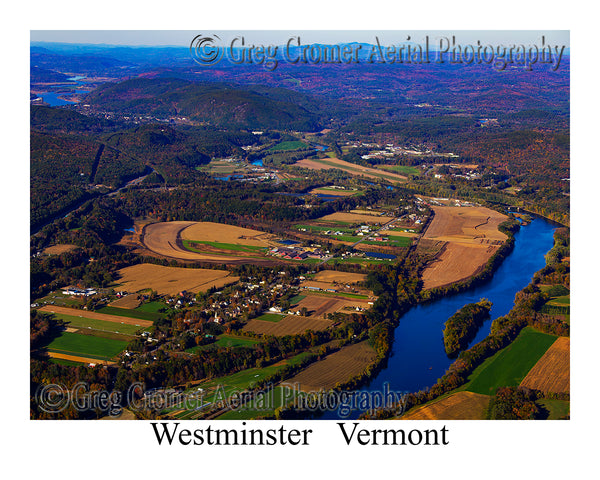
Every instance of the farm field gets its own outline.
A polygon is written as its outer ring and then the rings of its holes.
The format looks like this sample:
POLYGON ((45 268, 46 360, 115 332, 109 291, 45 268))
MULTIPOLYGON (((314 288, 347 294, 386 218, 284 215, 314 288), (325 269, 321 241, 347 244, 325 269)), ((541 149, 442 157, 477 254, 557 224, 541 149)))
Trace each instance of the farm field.
POLYGON ((351 196, 362 194, 362 191, 349 189, 342 189, 330 187, 323 187, 319 188, 315 188, 308 193, 315 195, 321 194, 324 195, 338 196, 342 197, 351 196))
POLYGON ((324 270, 317 273, 314 277, 314 281, 324 282, 328 282, 332 283, 335 282, 340 283, 351 284, 365 281, 367 276, 366 274, 353 273, 349 272, 344 272, 332 270, 324 270))
POLYGON ((88 329, 130 335, 135 335, 142 327, 136 325, 112 322, 102 320, 86 318, 77 316, 55 313, 55 316, 59 319, 69 322, 69 328, 77 327, 75 331, 79 329, 88 329))
POLYGON ((289 151, 308 148, 309 145, 301 141, 283 141, 269 148, 267 152, 289 151))
POLYGON ((254 345, 260 343, 259 341, 251 338, 232 335, 223 334, 218 336, 217 340, 213 343, 206 345, 200 345, 186 349, 186 352, 191 353, 204 349, 214 347, 229 347, 233 348, 238 347, 249 347, 254 345))
POLYGON ((107 314, 83 310, 51 305, 47 305, 39 309, 41 311, 72 316, 76 316, 89 319, 124 324, 133 325, 138 327, 148 327, 152 325, 152 321, 128 317, 107 314))
POLYGON ((302 159, 293 165, 296 166, 313 170, 324 170, 336 168, 356 176, 360 176, 376 180, 385 180, 394 183, 402 183, 406 181, 408 177, 392 172, 386 172, 375 168, 365 167, 335 158, 328 158, 324 159, 302 159))
POLYGON ((377 167, 387 171, 398 173, 404 175, 418 175, 422 172, 419 168, 411 166, 395 165, 381 165, 377 167))
POLYGON ((570 338, 566 337, 559 337, 538 361, 523 380, 520 385, 526 387, 540 390, 544 392, 563 393, 568 393, 570 389, 570 338))
POLYGON ((547 420, 555 420, 567 417, 570 413, 570 401, 563 400, 545 399, 539 399, 536 403, 541 407, 548 412, 547 420))
MULTIPOLYGON (((197 228, 198 222, 174 221, 149 224, 144 226, 140 241, 141 245, 152 252, 162 257, 174 258, 186 261, 198 261, 222 264, 226 263, 235 264, 247 263, 262 264, 273 264, 273 260, 264 258, 258 255, 255 249, 250 247, 266 247, 273 237, 263 232, 222 224, 213 224, 219 226, 219 234, 212 235, 213 239, 221 240, 214 243, 215 245, 197 243, 192 251, 184 246, 184 241, 189 242, 193 240, 203 242, 201 238, 190 239, 184 238, 182 242, 183 231, 190 227, 195 227, 185 234, 189 236, 193 235, 208 236, 205 230, 197 228), (234 251, 226 249, 232 245, 246 245, 247 249, 238 248, 234 251), (244 240, 239 236, 247 236, 244 240), (253 257, 247 250, 251 250, 253 257)), ((205 240, 206 243, 213 240, 205 240)))
POLYGON ((287 315, 276 313, 265 313, 255 318, 258 320, 274 322, 278 322, 282 320, 287 315))
POLYGON ((377 215, 370 215, 347 212, 335 212, 335 213, 327 215, 318 219, 318 221, 329 222, 339 222, 349 224, 359 224, 382 225, 387 223, 394 219, 393 217, 377 215))
POLYGON ((100 360, 110 360, 126 348, 128 342, 124 341, 96 336, 79 334, 80 333, 63 332, 61 335, 50 342, 46 347, 48 351, 70 355, 79 356, 100 360))
POLYGON ((447 207, 433 206, 435 216, 422 237, 425 242, 430 241, 446 242, 442 252, 435 261, 425 268, 422 275, 424 289, 434 288, 463 280, 475 274, 483 267, 501 244, 506 240, 507 236, 497 229, 499 224, 506 220, 507 216, 483 207, 447 207))
MULTIPOLYGON (((147 311, 138 306, 136 309, 128 309, 119 307, 111 306, 105 306, 96 310, 96 312, 106 314, 124 317, 128 317, 133 318, 151 321, 155 321, 163 317, 161 314, 150 311, 147 311)), ((157 303, 162 307, 164 307, 164 304, 157 303)))
POLYGON ((504 386, 518 386, 533 367, 555 341, 557 337, 540 332, 530 327, 525 327, 520 333, 515 341, 488 359, 481 365, 475 369, 465 390, 486 395, 494 394, 497 388, 504 386))
POLYGON ((265 232, 226 224, 210 222, 193 222, 181 231, 181 238, 193 241, 205 241, 219 243, 261 247, 268 247, 276 245, 275 236, 265 232))
POLYGON ((328 320, 321 318, 305 317, 294 315, 289 315, 277 322, 266 320, 261 320, 257 318, 250 320, 241 330, 264 335, 282 336, 299 334, 303 333, 307 330, 319 331, 324 330, 333 324, 332 320, 328 320))
POLYGON ((367 340, 359 343, 343 347, 338 351, 325 357, 324 359, 312 364, 290 379, 284 382, 291 385, 298 383, 301 390, 307 392, 332 389, 336 384, 346 382, 353 377, 360 374, 375 360, 376 356, 375 352, 369 345, 367 340))
POLYGON ((58 244, 45 248, 42 252, 43 254, 48 255, 60 255, 60 254, 75 250, 75 249, 80 248, 76 245, 68 244, 58 244))
POLYGON ((225 270, 201 269, 170 267, 152 264, 138 264, 118 270, 120 277, 118 281, 122 290, 133 293, 146 289, 152 289, 160 294, 175 295, 182 291, 198 292, 205 291, 213 287, 219 288, 225 285, 236 282, 239 278, 231 276, 229 272, 225 270))
POLYGON ((127 309, 134 309, 139 306, 140 302, 137 298, 137 295, 131 294, 117 299, 111 302, 109 306, 127 309))
MULTIPOLYGON (((223 398, 228 398, 235 392, 241 392, 253 387, 258 382, 269 376, 274 374, 288 365, 294 365, 301 362, 309 353, 304 352, 290 358, 269 366, 261 368, 251 368, 226 376, 216 378, 201 382, 194 387, 190 392, 196 392, 202 389, 203 397, 205 403, 215 403, 223 398)), ((204 412, 174 407, 168 410, 172 417, 180 419, 185 419, 196 418, 204 412)), ((229 414, 236 418, 235 411, 230 411, 229 414)), ((264 412, 269 413, 274 408, 267 408, 264 412)), ((237 414, 243 414, 242 410, 237 414)), ((253 412, 255 417, 257 412, 253 412)))
POLYGON ((424 405, 412 409, 400 418, 404 420, 478 420, 485 418, 485 412, 490 400, 491 396, 465 391, 461 391, 449 395, 424 405))
POLYGON ((369 308, 368 297, 355 295, 357 296, 353 298, 344 297, 340 294, 333 293, 331 294, 307 293, 306 297, 299 302, 296 308, 301 309, 305 307, 309 313, 309 317, 316 318, 322 318, 329 313, 334 313, 348 307, 354 308, 358 306, 365 309, 369 308))
POLYGON ((46 353, 54 362, 58 364, 72 366, 76 366, 82 364, 96 364, 111 365, 117 362, 106 360, 76 355, 54 352, 50 351, 46 353))

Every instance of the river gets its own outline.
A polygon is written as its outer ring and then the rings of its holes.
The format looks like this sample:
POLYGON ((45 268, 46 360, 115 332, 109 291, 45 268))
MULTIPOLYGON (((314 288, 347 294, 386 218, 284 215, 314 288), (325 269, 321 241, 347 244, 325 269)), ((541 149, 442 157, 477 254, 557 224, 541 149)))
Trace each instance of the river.
MULTIPOLYGON (((465 304, 475 302, 482 298, 486 298, 493 302, 490 319, 485 322, 470 346, 482 340, 489 334, 492 320, 508 313, 514 305, 515 294, 529 284, 534 274, 545 265, 545 254, 552 248, 554 231, 556 226, 541 218, 535 218, 529 225, 521 227, 515 235, 515 243, 513 251, 506 257, 491 279, 483 284, 463 292, 411 308, 401 319, 395 331, 394 343, 386 366, 361 390, 372 391, 383 391, 385 383, 389 384, 389 390, 397 392, 414 392, 433 385, 445 372, 453 360, 449 359, 445 353, 442 332, 445 321, 465 304)), ((327 412, 321 419, 338 419, 336 412, 327 412)))

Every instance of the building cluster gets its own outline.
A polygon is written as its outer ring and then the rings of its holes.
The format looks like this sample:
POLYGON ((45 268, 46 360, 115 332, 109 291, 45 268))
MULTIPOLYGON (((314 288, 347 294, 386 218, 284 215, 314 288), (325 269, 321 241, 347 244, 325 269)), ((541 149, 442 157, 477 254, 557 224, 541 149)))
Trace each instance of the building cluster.
POLYGON ((299 260, 304 260, 309 258, 320 259, 326 258, 329 252, 318 247, 287 246, 288 247, 275 247, 270 249, 269 252, 271 255, 286 259, 299 260))

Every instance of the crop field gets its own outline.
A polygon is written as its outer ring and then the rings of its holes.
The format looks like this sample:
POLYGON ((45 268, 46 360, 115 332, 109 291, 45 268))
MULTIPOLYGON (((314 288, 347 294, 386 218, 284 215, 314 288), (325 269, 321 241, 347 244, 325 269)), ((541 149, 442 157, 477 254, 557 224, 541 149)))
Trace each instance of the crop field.
POLYGON ((309 313, 309 317, 318 318, 322 318, 329 313, 334 313, 348 307, 360 307, 365 308, 369 307, 368 302, 368 296, 357 296, 353 298, 345 298, 339 294, 311 294, 313 293, 305 295, 307 296, 299 302, 296 308, 301 309, 305 307, 309 313))
POLYGON ((277 322, 262 320, 256 318, 251 320, 244 326, 242 330, 264 335, 282 336, 299 334, 303 333, 307 330, 319 331, 327 329, 334 322, 320 318, 305 317, 294 315, 290 315, 284 317, 281 321, 277 322))
POLYGON ((272 264, 273 260, 260 257, 251 247, 265 247, 278 244, 270 239, 275 237, 264 232, 217 223, 203 222, 204 228, 198 227, 199 222, 174 221, 149 224, 144 226, 140 241, 141 245, 152 252, 162 257, 174 258, 187 261, 198 261, 222 264, 227 263, 237 264, 241 263, 272 264), (241 251, 238 247, 235 252, 224 248, 231 245, 245 245, 253 252, 241 251), (189 241, 198 241, 195 251, 185 248, 182 239, 189 241), (213 232, 212 226, 209 230, 212 234, 205 233, 208 224, 220 227, 213 232), (183 233, 189 227, 193 227, 184 234, 198 238, 185 238, 183 233), (207 243, 202 246, 201 241, 214 242, 219 248, 207 243))
MULTIPOLYGON (((288 365, 294 365, 301 362, 308 354, 304 352, 293 357, 263 368, 251 368, 226 376, 216 378, 201 382, 189 392, 197 392, 202 388, 203 399, 206 404, 213 404, 223 399, 223 397, 228 398, 235 392, 241 392, 253 387, 256 383, 277 372, 288 365)), ((200 417, 203 412, 190 409, 175 408, 168 409, 171 416, 180 419, 188 419, 200 417)), ((219 418, 227 419, 237 419, 239 414, 243 416, 239 418, 251 418, 254 416, 260 416, 261 412, 254 411, 254 412, 231 410, 219 418)), ((269 414, 276 406, 270 405, 264 412, 269 414)))
POLYGON ((406 181, 408 177, 392 172, 386 172, 375 168, 365 167, 335 158, 328 158, 324 159, 303 159, 293 165, 314 170, 324 170, 337 168, 352 175, 359 176, 375 180, 385 180, 394 183, 402 183, 406 181))
MULTIPOLYGON (((163 317, 161 314, 150 311, 145 310, 139 307, 135 309, 127 309, 119 307, 109 306, 99 308, 95 312, 111 315, 126 317, 151 321, 155 321, 163 317)), ((158 303, 163 307, 165 305, 158 303)))
POLYGON ((152 321, 128 317, 107 314, 83 310, 51 305, 47 305, 39 309, 41 311, 65 315, 80 317, 93 320, 98 320, 122 324, 133 325, 138 327, 148 327, 152 325, 152 321))
POLYGON ((49 351, 47 355, 57 363, 63 365, 70 365, 89 364, 91 363, 96 364, 111 365, 117 363, 112 361, 89 357, 68 354, 49 351))
POLYGON ((422 274, 423 284, 423 289, 429 289, 457 282, 468 278, 474 275, 483 268, 489 259, 498 248, 494 246, 468 245, 456 243, 447 243, 444 248, 443 252, 431 263, 425 268, 422 274))
POLYGON ((267 150, 268 152, 289 151, 308 148, 310 146, 305 143, 300 141, 283 141, 271 147, 267 150))
POLYGON ((278 322, 282 320, 283 320, 286 315, 277 313, 265 313, 256 318, 257 320, 261 320, 273 322, 278 322))
POLYGON ((419 175, 421 172, 419 168, 411 166, 395 165, 379 165, 378 168, 400 174, 405 175, 419 175))
POLYGON ((229 347, 233 348, 238 347, 250 347, 261 342, 257 340, 252 338, 240 336, 230 335, 224 334, 218 336, 217 340, 213 343, 205 345, 200 345, 186 349, 186 352, 193 353, 199 350, 205 349, 213 347, 229 347))
POLYGON ((529 372, 520 385, 545 392, 562 393, 568 393, 570 388, 570 338, 566 337, 559 337, 539 360, 529 372))
POLYGON ((275 236, 266 232, 219 223, 207 222, 194 222, 181 231, 181 238, 187 240, 201 242, 203 241, 227 244, 261 247, 267 247, 277 245, 274 241, 275 236))
POLYGON ((498 230, 498 225, 507 219, 505 215, 484 207, 448 207, 432 206, 435 216, 424 235, 424 238, 438 240, 471 244, 500 244, 508 237, 498 230))
POLYGON ((75 332, 79 329, 86 329, 130 335, 135 335, 140 329, 145 328, 136 325, 112 322, 101 320, 82 317, 78 316, 55 313, 56 318, 69 322, 69 327, 74 328, 75 332))
POLYGON ((54 246, 46 247, 42 252, 43 254, 48 255, 59 255, 74 250, 81 247, 76 246, 78 245, 65 244, 52 245, 54 246))
POLYGON ((351 196, 362 194, 362 191, 349 189, 342 189, 330 187, 322 187, 320 188, 316 188, 308 192, 314 195, 320 194, 325 195, 338 196, 342 197, 351 196))
POLYGON ((444 207, 434 206, 435 216, 422 237, 425 242, 446 242, 441 255, 423 271, 423 288, 427 289, 445 285, 463 280, 477 273, 487 262, 507 237, 497 229, 499 224, 506 220, 506 216, 492 210, 482 207, 444 207))
POLYGON ((231 276, 229 272, 225 270, 201 269, 170 267, 152 264, 138 264, 118 270, 120 289, 131 293, 150 288, 160 294, 175 295, 184 290, 192 292, 203 292, 214 287, 219 288, 225 285, 236 282, 239 278, 231 276))
POLYGON ((484 418, 486 409, 490 400, 490 396, 466 391, 461 391, 449 395, 422 406, 412 409, 400 418, 404 420, 479 420, 484 418))
POLYGON ((131 295, 126 295, 111 302, 109 306, 127 309, 134 309, 139 306, 140 302, 135 294, 129 294, 131 295))
POLYGON ((364 225, 368 224, 373 225, 382 225, 387 223, 393 219, 392 217, 361 214, 346 212, 335 212, 335 213, 327 215, 319 219, 318 221, 329 222, 339 222, 349 224, 359 224, 364 225))
POLYGON ((519 386, 528 373, 555 341, 557 337, 540 332, 530 327, 525 327, 520 333, 515 341, 488 359, 473 372, 466 390, 486 395, 493 395, 497 388, 504 386, 519 386))
POLYGON ((101 359, 106 360, 110 360, 126 348, 128 342, 125 341, 89 335, 85 335, 77 333, 63 332, 60 336, 54 339, 46 348, 50 351, 70 355, 101 359))
POLYGON ((291 384, 299 383, 301 390, 307 392, 332 389, 337 383, 342 383, 357 375, 361 374, 376 358, 375 352, 369 345, 367 341, 347 346, 317 362, 313 363, 293 377, 285 382, 291 384))
POLYGON ((330 270, 324 270, 319 272, 315 275, 314 280, 324 282, 351 284, 365 281, 367 276, 364 274, 345 272, 330 270))

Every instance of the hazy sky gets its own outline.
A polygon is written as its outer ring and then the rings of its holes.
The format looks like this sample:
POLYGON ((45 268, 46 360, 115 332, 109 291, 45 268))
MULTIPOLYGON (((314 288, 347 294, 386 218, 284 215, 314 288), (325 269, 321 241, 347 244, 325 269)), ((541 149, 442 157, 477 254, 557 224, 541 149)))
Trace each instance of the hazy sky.
POLYGON ((90 30, 86 31, 70 30, 32 30, 30 36, 31 42, 52 42, 127 45, 172 45, 189 46, 191 39, 200 34, 217 35, 223 40, 232 39, 237 36, 244 36, 247 41, 263 44, 285 44, 290 37, 300 35, 303 43, 341 43, 358 42, 375 43, 376 35, 383 44, 401 43, 406 42, 409 35, 414 43, 422 43, 427 35, 431 42, 439 42, 440 37, 456 36, 456 43, 467 44, 476 44, 478 39, 483 43, 495 45, 528 44, 540 44, 543 34, 546 44, 570 46, 569 30, 550 30, 546 31, 536 30, 491 30, 487 31, 465 30, 404 30, 400 31, 382 30, 327 31, 309 30, 248 30, 244 31, 236 30, 173 31, 167 30, 90 30))

